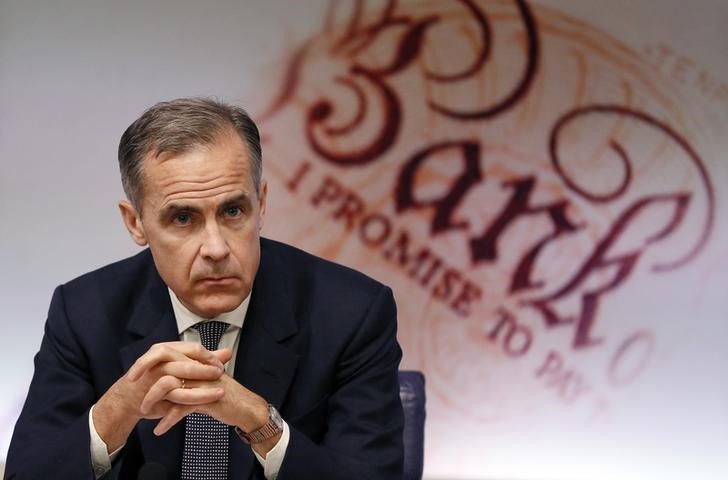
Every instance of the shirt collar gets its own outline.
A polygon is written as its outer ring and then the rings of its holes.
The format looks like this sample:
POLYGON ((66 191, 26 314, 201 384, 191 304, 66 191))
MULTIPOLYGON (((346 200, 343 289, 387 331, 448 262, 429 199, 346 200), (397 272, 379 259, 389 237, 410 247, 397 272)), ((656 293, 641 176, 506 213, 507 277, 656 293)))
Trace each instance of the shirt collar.
POLYGON ((244 320, 248 307, 250 298, 250 294, 242 301, 240 305, 233 310, 229 312, 224 313, 213 319, 209 319, 201 317, 192 312, 186 307, 182 303, 173 291, 168 286, 168 290, 177 324, 178 332, 180 334, 197 323, 213 320, 224 322, 242 329, 244 320))

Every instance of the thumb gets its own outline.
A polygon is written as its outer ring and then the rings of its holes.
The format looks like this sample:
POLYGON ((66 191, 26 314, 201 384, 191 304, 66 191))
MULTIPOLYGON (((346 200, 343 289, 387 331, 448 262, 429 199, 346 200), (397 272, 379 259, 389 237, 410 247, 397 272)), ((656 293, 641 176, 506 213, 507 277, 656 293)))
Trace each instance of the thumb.
POLYGON ((227 348, 222 348, 224 349, 219 349, 212 352, 220 361, 224 364, 230 361, 232 357, 233 353, 231 349, 227 348))

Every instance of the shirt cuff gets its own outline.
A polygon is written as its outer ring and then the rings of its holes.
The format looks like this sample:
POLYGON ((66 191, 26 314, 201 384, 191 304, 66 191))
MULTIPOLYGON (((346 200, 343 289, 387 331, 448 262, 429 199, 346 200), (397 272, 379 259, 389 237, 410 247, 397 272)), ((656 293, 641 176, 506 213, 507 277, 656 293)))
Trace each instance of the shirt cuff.
POLYGON ((88 418, 90 437, 90 449, 92 465, 96 480, 111 470, 111 464, 120 452, 124 445, 123 445, 109 455, 107 445, 98 434, 93 423, 93 414, 94 404, 89 411, 88 418))
POLYGON ((290 432, 288 424, 284 420, 283 425, 283 431, 281 437, 277 443, 267 454, 265 459, 254 450, 253 451, 258 461, 263 467, 266 480, 276 480, 286 452, 290 437, 290 432))

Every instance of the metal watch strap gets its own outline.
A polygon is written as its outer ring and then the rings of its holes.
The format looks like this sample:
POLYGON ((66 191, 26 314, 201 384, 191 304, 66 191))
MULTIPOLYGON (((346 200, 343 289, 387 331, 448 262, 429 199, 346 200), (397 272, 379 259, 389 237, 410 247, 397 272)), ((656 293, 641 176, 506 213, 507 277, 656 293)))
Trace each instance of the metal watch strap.
POLYGON ((243 431, 237 426, 234 429, 237 434, 246 444, 257 444, 275 436, 279 433, 283 431, 282 426, 282 420, 279 414, 273 405, 268 404, 269 414, 267 422, 259 428, 251 432, 247 433, 243 431))

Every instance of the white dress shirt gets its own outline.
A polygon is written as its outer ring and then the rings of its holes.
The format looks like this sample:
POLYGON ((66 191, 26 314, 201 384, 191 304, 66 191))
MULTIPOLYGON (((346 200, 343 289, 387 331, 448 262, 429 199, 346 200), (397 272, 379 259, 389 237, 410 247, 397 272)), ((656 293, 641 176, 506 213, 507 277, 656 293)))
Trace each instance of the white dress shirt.
MULTIPOLYGON (((172 290, 168 289, 178 329, 180 340, 200 343, 200 336, 198 331, 192 327, 198 323, 210 320, 221 321, 230 325, 220 340, 218 348, 230 348, 233 353, 231 360, 225 365, 225 373, 232 377, 240 338, 240 334, 248 307, 250 295, 235 310, 223 314, 213 319, 205 319, 194 314, 182 304, 172 290)), ((90 448, 93 468, 97 479, 111 469, 111 463, 119 454, 123 446, 109 454, 105 442, 101 439, 96 430, 92 419, 93 405, 89 412, 90 448)), ((283 434, 277 444, 270 450, 265 459, 253 450, 254 454, 264 469, 264 474, 267 480, 275 480, 282 464, 289 441, 290 433, 288 425, 284 422, 283 434)))

